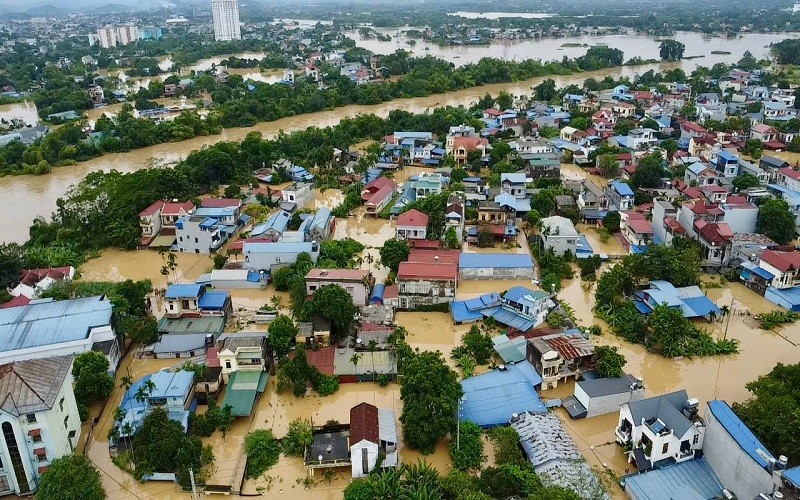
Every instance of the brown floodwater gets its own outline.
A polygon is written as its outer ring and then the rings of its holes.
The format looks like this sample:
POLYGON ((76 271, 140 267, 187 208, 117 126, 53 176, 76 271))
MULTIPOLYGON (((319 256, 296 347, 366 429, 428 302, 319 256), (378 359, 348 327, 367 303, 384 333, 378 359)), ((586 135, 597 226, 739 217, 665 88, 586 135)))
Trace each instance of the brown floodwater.
MULTIPOLYGON (((272 138, 281 130, 288 132, 304 129, 310 126, 325 127, 335 125, 343 118, 370 113, 383 116, 396 109, 419 113, 443 106, 471 105, 487 93, 494 94, 505 91, 518 95, 528 94, 531 87, 540 83, 546 78, 552 78, 560 86, 576 83, 580 84, 588 77, 621 76, 631 77, 649 69, 663 70, 675 67, 674 63, 661 64, 635 67, 624 67, 565 76, 542 77, 519 82, 489 85, 421 98, 399 99, 375 105, 353 105, 322 112, 295 116, 258 124, 254 127, 226 129, 220 135, 199 137, 185 141, 161 144, 125 153, 110 154, 76 165, 54 169, 50 174, 39 176, 11 176, 0 178, 0 197, 6 200, 7 214, 0 221, 0 231, 5 242, 24 242, 28 236, 27 229, 36 216, 48 217, 56 208, 56 200, 63 195, 70 186, 79 182, 90 172, 115 170, 129 172, 143 168, 155 162, 161 164, 171 164, 187 157, 193 150, 222 141, 240 141, 249 133, 254 131, 261 132, 265 138, 272 138)), ((411 175, 412 169, 406 169, 398 175, 405 176, 411 175)))
MULTIPOLYGON (((38 116, 37 109, 34 103, 25 101, 27 102, 6 104, 0 105, 0 126, 4 123, 10 123, 13 119, 21 120, 28 126, 35 126, 38 122, 38 116)), ((1 131, 4 127, 0 127, 1 131)))
POLYGON ((395 222, 367 215, 364 208, 360 206, 349 218, 337 218, 335 225, 333 239, 340 240, 346 238, 351 238, 361 243, 367 247, 378 248, 382 246, 387 240, 395 237, 395 222))
POLYGON ((115 249, 106 249, 97 258, 89 260, 79 268, 81 279, 89 281, 123 281, 127 279, 137 280, 150 279, 154 286, 163 287, 167 285, 167 278, 171 282, 193 283, 203 273, 209 272, 213 265, 210 256, 175 252, 177 265, 174 279, 172 273, 167 277, 163 276, 160 272, 164 262, 161 255, 157 252, 152 250, 143 250, 127 251, 115 249))

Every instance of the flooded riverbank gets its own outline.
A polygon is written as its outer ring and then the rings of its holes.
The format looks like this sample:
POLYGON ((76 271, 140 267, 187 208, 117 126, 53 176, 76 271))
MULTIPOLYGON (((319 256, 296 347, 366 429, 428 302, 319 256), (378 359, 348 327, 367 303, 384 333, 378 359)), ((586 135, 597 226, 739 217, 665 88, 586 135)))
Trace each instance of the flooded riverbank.
POLYGON ((437 107, 465 105, 472 105, 487 93, 495 95, 502 91, 518 95, 529 93, 531 87, 537 85, 547 78, 555 79, 557 85, 581 84, 587 77, 601 78, 607 75, 632 77, 649 69, 664 70, 676 67, 675 62, 654 65, 631 67, 622 67, 565 76, 554 76, 542 77, 519 82, 488 85, 421 98, 399 99, 375 105, 353 105, 316 113, 294 116, 245 128, 226 129, 220 135, 197 137, 185 141, 161 144, 125 153, 110 154, 72 166, 54 169, 50 174, 39 176, 13 176, 0 178, 0 195, 6 202, 7 210, 0 222, 0 231, 5 242, 24 242, 28 236, 28 228, 36 216, 48 217, 56 208, 56 200, 63 195, 70 186, 79 182, 90 172, 115 170, 129 172, 144 168, 157 159, 159 163, 170 164, 185 158, 194 150, 222 141, 240 141, 250 132, 260 132, 266 138, 272 138, 280 131, 290 132, 314 126, 323 127, 336 125, 341 119, 362 114, 374 114, 385 117, 392 110, 399 109, 415 113, 422 113, 437 107))

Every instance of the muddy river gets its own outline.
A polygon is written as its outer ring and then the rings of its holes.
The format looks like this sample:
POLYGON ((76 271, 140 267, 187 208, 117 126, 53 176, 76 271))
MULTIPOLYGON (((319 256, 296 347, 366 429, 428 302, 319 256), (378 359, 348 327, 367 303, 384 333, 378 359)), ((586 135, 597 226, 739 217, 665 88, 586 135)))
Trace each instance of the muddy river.
MULTIPOLYGON (((48 175, 38 176, 17 176, 0 178, 0 197, 5 200, 7 208, 6 213, 0 220, 0 232, 5 242, 21 242, 27 239, 27 229, 36 216, 48 217, 56 207, 56 200, 64 194, 68 187, 80 181, 90 172, 99 170, 108 171, 112 169, 128 172, 143 168, 152 163, 154 158, 163 163, 175 162, 186 157, 192 151, 222 140, 229 141, 242 140, 249 132, 258 131, 268 138, 274 137, 281 130, 289 132, 313 126, 325 127, 335 125, 343 118, 369 113, 385 116, 393 109, 401 109, 412 112, 421 113, 436 107, 451 105, 471 105, 487 93, 496 94, 503 90, 519 95, 529 93, 530 87, 541 82, 543 77, 521 82, 491 85, 422 98, 400 99, 376 105, 354 105, 323 112, 296 116, 259 124, 253 127, 228 129, 218 136, 199 137, 176 143, 166 143, 125 153, 111 154, 72 166, 56 169, 48 175)), ((672 63, 645 67, 625 67, 553 78, 559 86, 575 83, 580 84, 588 77, 602 77, 607 75, 632 77, 648 68, 667 69, 676 65, 672 63)), ((5 106, 7 115, 30 114, 31 110, 20 104, 5 106)))

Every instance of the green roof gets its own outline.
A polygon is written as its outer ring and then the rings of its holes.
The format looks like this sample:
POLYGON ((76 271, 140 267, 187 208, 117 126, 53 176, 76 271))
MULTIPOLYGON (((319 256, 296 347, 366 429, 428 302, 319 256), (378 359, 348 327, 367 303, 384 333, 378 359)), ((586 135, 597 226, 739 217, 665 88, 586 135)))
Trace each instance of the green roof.
POLYGON ((263 393, 268 379, 268 372, 244 371, 238 371, 231 374, 223 401, 222 402, 222 407, 229 404, 232 408, 232 414, 237 417, 251 415, 254 404, 258 393, 263 393))

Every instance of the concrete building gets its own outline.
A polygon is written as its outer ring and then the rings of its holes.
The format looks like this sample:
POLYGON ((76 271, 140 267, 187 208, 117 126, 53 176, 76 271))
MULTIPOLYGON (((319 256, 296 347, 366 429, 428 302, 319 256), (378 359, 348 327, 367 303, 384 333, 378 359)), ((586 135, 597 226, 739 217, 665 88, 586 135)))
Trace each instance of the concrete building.
MULTIPOLYGON (((578 377, 582 373, 595 368, 594 345, 582 335, 576 328, 568 331, 529 339, 526 350, 526 359, 542 375, 542 389, 556 388, 559 380, 565 380, 569 377, 578 377)), ((540 318, 543 320, 547 313, 547 309, 542 309, 540 318)))
POLYGON ((576 382, 573 396, 564 399, 563 405, 572 418, 590 418, 595 416, 618 412, 621 405, 644 399, 645 390, 641 380, 628 374, 617 378, 607 378, 587 379, 576 382))
POLYGON ((14 362, 0 366, 0 399, 4 403, 0 407, 0 425, 4 438, 0 444, 0 495, 12 494, 27 496, 38 488, 42 473, 47 471, 52 461, 72 453, 80 440, 81 422, 72 386, 73 380, 71 373, 73 356, 58 356, 49 358, 14 362))
POLYGON ((280 267, 294 263, 297 259, 298 255, 302 253, 308 253, 315 263, 319 257, 320 249, 319 245, 316 241, 306 242, 268 242, 246 241, 243 245, 243 254, 245 258, 244 266, 248 269, 257 272, 264 271, 265 273, 273 271, 280 267))
POLYGON ((117 43, 116 32, 115 28, 112 26, 105 26, 97 30, 97 38, 102 48, 109 48, 116 47, 117 43))
POLYGON ((458 251, 431 251, 415 250, 410 253, 408 261, 400 263, 397 274, 398 298, 399 308, 413 309, 420 305, 428 305, 451 302, 455 296, 459 276, 458 265, 458 251))
POLYGON ((120 348, 116 334, 112 326, 112 305, 110 300, 104 296, 94 296, 60 301, 45 299, 31 301, 28 305, 0 310, 0 364, 65 355, 76 355, 91 350, 98 350, 105 354, 109 362, 111 373, 115 371, 120 359, 120 348))
POLYGON ((342 288, 352 297, 354 305, 359 306, 367 306, 370 293, 370 274, 368 270, 352 269, 320 269, 317 268, 309 270, 305 278, 307 295, 313 295, 316 291, 325 286, 332 285, 336 285, 342 288))
POLYGON ((304 183, 295 183, 281 190, 282 200, 281 208, 282 208, 290 213, 292 213, 303 208, 314 199, 314 192, 312 184, 304 183))
POLYGON ((381 467, 395 467, 399 462, 399 449, 395 416, 392 410, 379 409, 368 403, 363 402, 350 409, 350 431, 349 438, 352 478, 365 477, 377 467, 379 454, 384 456, 381 467))
POLYGON ((635 463, 639 473, 670 463, 678 463, 693 460, 697 452, 703 448, 703 442, 706 429, 705 424, 698 414, 698 400, 689 398, 685 390, 675 392, 625 404, 620 407, 619 420, 615 433, 617 442, 624 446, 630 446, 631 450, 627 452, 630 461, 635 463))
POLYGON ((706 429, 703 447, 703 455, 727 490, 740 499, 758 498, 761 493, 772 493, 780 484, 780 479, 774 472, 786 468, 786 457, 775 458, 733 411, 725 401, 715 400, 707 403, 708 407, 705 417, 706 429))
POLYGON ((476 280, 485 279, 492 280, 501 279, 510 280, 533 279, 534 275, 534 263, 530 256, 526 254, 478 253, 462 253, 459 258, 459 278, 465 280, 476 280))
POLYGON ((222 378, 227 383, 232 373, 240 371, 246 371, 265 372, 267 369, 267 353, 266 334, 263 336, 244 336, 241 338, 234 335, 229 336, 224 339, 218 353, 219 362, 222 369, 222 378))
POLYGON ((139 40, 139 32, 138 27, 130 24, 124 24, 116 27, 117 45, 127 45, 136 41, 139 40))
POLYGON ((181 218, 175 223, 178 250, 185 253, 206 254, 216 253, 222 246, 227 239, 223 237, 222 228, 220 222, 213 218, 200 215, 193 215, 181 218))
POLYGON ((396 232, 396 238, 400 240, 413 240, 418 239, 422 240, 426 239, 427 233, 427 227, 429 220, 428 215, 416 209, 411 209, 401 214, 397 219, 396 232))
POLYGON ((214 33, 216 41, 225 41, 241 39, 239 12, 238 0, 212 0, 211 5, 214 33))
POLYGON ((675 225, 677 222, 678 210, 670 202, 663 200, 654 200, 652 212, 652 227, 654 235, 654 239, 658 240, 669 246, 674 236, 671 230, 670 224, 675 225), (665 221, 668 217, 672 220, 669 222, 665 221))
MULTIPOLYGON (((185 433, 188 429, 189 415, 196 407, 196 402, 194 396, 194 372, 181 370, 175 372, 165 369, 158 372, 146 375, 132 384, 125 393, 120 404, 123 418, 115 423, 119 438, 136 435, 145 417, 157 408, 165 409, 170 419, 180 423, 185 433), (141 397, 144 389, 145 396, 141 397)), ((111 439, 109 443, 112 447, 117 444, 111 439)))
POLYGON ((562 256, 568 252, 575 256, 578 239, 578 233, 571 220, 560 216, 545 217, 541 222, 542 226, 542 231, 541 231, 544 248, 553 250, 556 255, 562 256))

